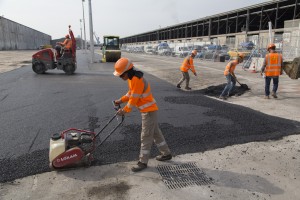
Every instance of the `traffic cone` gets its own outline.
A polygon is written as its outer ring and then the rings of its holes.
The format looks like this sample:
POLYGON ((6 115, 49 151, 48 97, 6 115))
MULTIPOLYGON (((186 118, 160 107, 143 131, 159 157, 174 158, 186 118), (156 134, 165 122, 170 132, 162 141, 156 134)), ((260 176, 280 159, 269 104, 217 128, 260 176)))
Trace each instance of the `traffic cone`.
POLYGON ((254 64, 251 72, 254 73, 258 72, 256 71, 256 67, 255 64, 254 64))

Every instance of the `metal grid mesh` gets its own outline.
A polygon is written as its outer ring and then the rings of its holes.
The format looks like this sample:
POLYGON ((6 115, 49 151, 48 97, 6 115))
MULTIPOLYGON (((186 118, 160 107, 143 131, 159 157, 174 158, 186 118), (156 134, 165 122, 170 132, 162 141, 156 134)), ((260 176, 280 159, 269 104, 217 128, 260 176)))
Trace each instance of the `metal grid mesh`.
POLYGON ((285 61, 287 60, 292 61, 295 57, 299 57, 300 55, 300 19, 295 19, 297 20, 289 20, 284 22, 284 26, 283 43, 283 57, 285 61))
POLYGON ((201 169, 197 167, 195 163, 184 163, 186 164, 174 165, 158 165, 157 168, 159 172, 163 179, 163 182, 166 184, 169 189, 174 189, 183 188, 196 185, 204 185, 213 184, 213 179, 207 176, 201 169))

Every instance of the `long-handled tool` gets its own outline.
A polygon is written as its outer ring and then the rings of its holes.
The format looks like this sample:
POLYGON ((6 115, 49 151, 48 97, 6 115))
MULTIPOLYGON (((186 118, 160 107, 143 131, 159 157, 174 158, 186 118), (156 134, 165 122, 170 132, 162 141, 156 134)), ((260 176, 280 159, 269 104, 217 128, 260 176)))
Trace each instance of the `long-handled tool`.
MULTIPOLYGON (((51 137, 50 142, 49 156, 50 168, 59 169, 81 166, 90 166, 93 159, 93 152, 96 148, 96 139, 117 116, 117 112, 114 115, 100 131, 96 134, 90 131, 73 128, 55 134, 51 137)), ((112 134, 123 122, 125 117, 124 118, 124 114, 121 119, 118 123, 101 142, 97 147, 103 144, 112 134)), ((117 110, 121 107, 119 106, 115 109, 117 110)))
POLYGON ((248 90, 250 89, 247 84, 241 84, 237 79, 232 73, 230 73, 233 78, 238 82, 243 89, 248 90))

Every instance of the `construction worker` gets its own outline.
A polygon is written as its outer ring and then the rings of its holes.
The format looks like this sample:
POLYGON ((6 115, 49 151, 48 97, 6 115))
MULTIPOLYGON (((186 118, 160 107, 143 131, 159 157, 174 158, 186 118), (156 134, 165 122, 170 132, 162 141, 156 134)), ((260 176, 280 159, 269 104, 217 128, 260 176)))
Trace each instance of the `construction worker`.
POLYGON ((71 51, 72 47, 72 40, 71 40, 69 35, 67 34, 65 37, 65 38, 64 42, 58 42, 56 43, 60 45, 65 48, 64 49, 64 50, 71 51))
POLYGON ((236 77, 234 71, 236 67, 238 64, 243 62, 244 56, 243 54, 238 54, 235 60, 229 62, 226 66, 224 72, 224 76, 226 77, 227 83, 227 84, 223 90, 219 98, 225 100, 227 99, 233 90, 236 84, 236 77))
POLYGON ((278 87, 279 80, 279 76, 282 75, 282 70, 283 63, 282 65, 283 60, 282 58, 282 54, 278 53, 275 51, 276 47, 275 44, 269 44, 267 49, 269 53, 265 56, 265 59, 263 65, 261 69, 261 74, 265 73, 265 99, 270 99, 269 94, 270 96, 270 87, 271 79, 273 79, 272 97, 277 98, 277 94, 276 94, 278 87))
MULTIPOLYGON (((63 47, 63 51, 62 52, 58 52, 59 55, 62 55, 61 58, 65 57, 69 57, 71 56, 72 46, 72 40, 71 40, 69 35, 67 34, 65 37, 65 38, 64 42, 57 42, 57 44, 62 46, 63 47)), ((57 47, 56 49, 58 49, 57 47)))
POLYGON ((182 73, 182 77, 178 83, 177 86, 177 88, 181 88, 181 83, 182 85, 183 81, 186 81, 186 84, 185 89, 187 90, 191 90, 190 86, 189 88, 189 83, 190 79, 189 72, 187 71, 191 70, 194 74, 196 77, 197 75, 195 68, 193 64, 193 60, 194 58, 197 54, 197 50, 193 50, 190 55, 185 58, 180 68, 180 70, 182 73))
POLYGON ((173 159, 170 150, 158 125, 158 121, 157 114, 158 107, 155 100, 152 95, 150 85, 144 77, 144 73, 135 69, 132 62, 127 58, 122 57, 116 62, 115 66, 115 70, 113 74, 121 78, 125 81, 127 80, 129 89, 126 95, 123 96, 119 99, 114 101, 115 105, 119 105, 122 103, 128 103, 123 108, 118 110, 117 113, 119 115, 123 115, 131 112, 133 107, 137 107, 141 113, 142 121, 141 142, 141 146, 139 160, 136 166, 135 166, 130 169, 134 172, 137 172, 147 168, 147 164, 150 156, 150 152, 153 142, 156 144, 161 154, 162 155, 157 156, 155 160, 162 161, 173 159))

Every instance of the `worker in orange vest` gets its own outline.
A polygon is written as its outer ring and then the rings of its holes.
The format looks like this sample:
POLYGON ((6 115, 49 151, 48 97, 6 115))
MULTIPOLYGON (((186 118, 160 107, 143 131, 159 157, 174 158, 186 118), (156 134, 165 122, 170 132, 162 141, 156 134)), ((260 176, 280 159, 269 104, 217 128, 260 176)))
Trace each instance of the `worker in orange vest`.
POLYGON ((147 164, 150 156, 150 152, 153 142, 156 144, 161 154, 162 155, 157 156, 155 160, 163 161, 172 159, 172 155, 163 135, 158 125, 158 121, 157 114, 158 107, 154 98, 151 92, 151 88, 149 83, 144 77, 144 73, 135 69, 132 62, 127 58, 121 58, 116 62, 115 67, 114 75, 119 77, 126 81, 127 79, 129 89, 126 95, 122 96, 121 98, 114 101, 115 105, 119 105, 122 103, 128 103, 123 108, 118 110, 117 113, 119 115, 124 115, 132 111, 132 107, 137 107, 141 113, 142 121, 141 142, 141 146, 138 164, 130 169, 134 172, 137 172, 147 168, 147 164))
POLYGON ((182 77, 178 83, 177 86, 177 88, 181 88, 181 83, 182 85, 183 81, 186 81, 186 85, 185 89, 187 90, 191 90, 191 88, 189 86, 190 77, 188 71, 190 70, 195 74, 193 75, 197 76, 197 74, 195 70, 195 68, 193 64, 193 60, 194 58, 197 54, 197 50, 193 50, 190 55, 185 58, 180 68, 180 70, 182 73, 182 77))
POLYGON ((275 44, 269 44, 267 49, 269 52, 265 57, 265 59, 263 65, 261 69, 261 74, 265 73, 265 99, 270 99, 269 94, 270 96, 270 87, 271 79, 273 79, 273 83, 272 96, 275 98, 277 98, 277 94, 276 93, 278 88, 279 78, 279 77, 282 73, 283 68, 282 70, 283 63, 282 54, 278 53, 275 51, 276 47, 275 44))
POLYGON ((65 37, 65 38, 64 42, 57 42, 57 44, 62 45, 60 46, 64 47, 65 50, 67 50, 71 51, 72 47, 72 40, 71 40, 69 35, 67 34, 65 37))
POLYGON ((238 54, 235 60, 229 62, 226 66, 224 72, 224 76, 226 77, 227 83, 227 84, 223 90, 219 98, 225 100, 229 97, 234 88, 236 84, 236 77, 234 71, 236 67, 239 63, 242 63, 244 59, 244 55, 242 54, 238 54))

